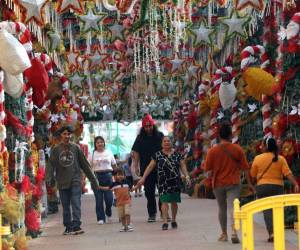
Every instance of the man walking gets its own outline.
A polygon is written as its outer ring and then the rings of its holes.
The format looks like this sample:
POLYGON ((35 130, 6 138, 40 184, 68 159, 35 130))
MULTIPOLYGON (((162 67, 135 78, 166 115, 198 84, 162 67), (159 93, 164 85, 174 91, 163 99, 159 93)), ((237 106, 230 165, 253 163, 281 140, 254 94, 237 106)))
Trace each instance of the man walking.
POLYGON ((57 131, 57 133, 60 137, 61 142, 52 149, 47 170, 47 174, 46 178, 48 183, 53 184, 55 178, 56 180, 58 189, 63 210, 63 223, 65 227, 64 235, 74 234, 75 235, 84 233, 80 226, 81 226, 81 199, 82 189, 81 187, 82 175, 81 171, 83 171, 90 181, 94 191, 98 188, 98 182, 92 171, 86 158, 78 145, 74 143, 70 142, 70 137, 73 132, 73 128, 70 126, 64 126, 57 131), (72 207, 72 213, 70 212, 72 207))
MULTIPOLYGON (((142 120, 142 127, 140 132, 136 139, 132 148, 133 154, 133 169, 140 168, 140 174, 143 175, 145 170, 150 162, 152 158, 157 151, 161 150, 162 139, 164 135, 160 132, 158 130, 152 117, 147 113, 142 120)), ((156 218, 157 208, 155 194, 155 190, 157 182, 157 171, 154 169, 147 177, 144 184, 145 195, 147 199, 148 218, 148 222, 155 222, 156 218)))

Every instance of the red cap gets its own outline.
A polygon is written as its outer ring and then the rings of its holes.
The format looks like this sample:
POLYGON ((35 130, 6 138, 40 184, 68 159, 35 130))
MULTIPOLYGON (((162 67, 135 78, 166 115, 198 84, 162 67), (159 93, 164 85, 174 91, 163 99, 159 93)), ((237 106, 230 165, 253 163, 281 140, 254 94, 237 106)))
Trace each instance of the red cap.
POLYGON ((150 114, 147 114, 143 117, 142 122, 142 127, 145 127, 147 125, 152 125, 152 127, 155 123, 153 119, 150 114))

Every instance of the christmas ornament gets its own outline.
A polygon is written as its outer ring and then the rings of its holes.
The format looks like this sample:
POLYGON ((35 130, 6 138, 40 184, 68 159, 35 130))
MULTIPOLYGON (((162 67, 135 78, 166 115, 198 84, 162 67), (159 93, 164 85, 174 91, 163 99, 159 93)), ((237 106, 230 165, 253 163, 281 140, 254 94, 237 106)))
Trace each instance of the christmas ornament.
POLYGON ((82 88, 82 84, 85 79, 85 77, 80 75, 77 71, 75 74, 70 77, 69 78, 71 82, 71 85, 72 89, 77 88, 83 89, 82 88))
POLYGON ((18 3, 19 4, 21 5, 23 16, 23 22, 27 23, 32 20, 33 20, 39 25, 44 25, 43 13, 43 9, 48 2, 48 0, 19 0, 18 3))
POLYGON ((118 22, 119 21, 115 21, 113 25, 106 26, 106 27, 109 31, 111 35, 110 40, 111 44, 112 43, 117 40, 125 41, 124 32, 125 30, 122 24, 121 26, 118 22))
POLYGON ((71 9, 75 11, 76 13, 81 14, 83 13, 83 7, 81 1, 82 0, 58 0, 58 5, 57 10, 60 14, 61 13, 65 12, 71 9))
POLYGON ((205 45, 212 45, 212 36, 214 32, 214 29, 208 28, 203 21, 202 23, 201 21, 200 26, 200 27, 196 29, 190 29, 195 38, 194 39, 193 44, 194 42, 194 46, 199 46, 204 44, 205 45))
POLYGON ((256 9, 261 11, 262 10, 263 10, 264 5, 263 0, 236 0, 235 3, 235 7, 237 10, 241 10, 248 6, 250 6, 256 9))
POLYGON ((87 13, 84 15, 79 16, 79 19, 84 23, 83 32, 87 32, 91 30, 98 31, 100 31, 99 22, 107 15, 104 13, 99 13, 95 14, 95 12, 90 8, 89 8, 87 13))
POLYGON ((230 16, 231 17, 224 18, 219 22, 223 23, 226 27, 226 40, 228 40, 236 36, 246 37, 247 35, 245 28, 246 24, 250 21, 250 18, 246 16, 239 16, 238 12, 233 10, 230 16))

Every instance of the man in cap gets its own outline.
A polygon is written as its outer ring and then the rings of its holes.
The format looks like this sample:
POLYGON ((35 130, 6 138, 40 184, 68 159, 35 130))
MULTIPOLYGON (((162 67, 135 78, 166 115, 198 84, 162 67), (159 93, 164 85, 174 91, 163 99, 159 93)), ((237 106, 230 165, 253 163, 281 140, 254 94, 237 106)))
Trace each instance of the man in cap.
MULTIPOLYGON (((152 157, 157 151, 161 150, 162 139, 164 135, 160 132, 159 132, 151 115, 147 114, 142 118, 142 127, 134 143, 132 148, 133 154, 133 167, 131 168, 135 169, 140 168, 140 174, 143 175, 145 170, 150 162, 152 157)), ((155 192, 157 181, 157 172, 155 168, 148 176, 144 184, 145 195, 147 199, 148 222, 155 222, 156 220, 157 207, 156 203, 155 192)))
POLYGON ((99 184, 91 169, 91 168, 86 158, 78 145, 69 141, 74 129, 70 126, 62 126, 57 132, 60 137, 60 143, 52 148, 49 161, 47 168, 47 174, 46 179, 48 183, 53 183, 55 178, 56 180, 62 206, 63 210, 63 223, 65 227, 64 235, 74 234, 75 235, 84 233, 80 226, 81 226, 81 186, 82 174, 82 170, 91 182, 93 190, 97 189, 99 184), (72 207, 72 213, 70 212, 72 207))

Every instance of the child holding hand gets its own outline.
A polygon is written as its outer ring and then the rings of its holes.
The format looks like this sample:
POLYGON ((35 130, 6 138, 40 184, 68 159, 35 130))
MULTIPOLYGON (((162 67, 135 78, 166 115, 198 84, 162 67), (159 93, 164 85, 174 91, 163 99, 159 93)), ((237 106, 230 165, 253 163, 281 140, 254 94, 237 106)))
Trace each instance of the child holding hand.
POLYGON ((132 232, 133 230, 132 226, 130 226, 130 210, 131 204, 130 189, 128 184, 126 181, 126 177, 122 168, 117 168, 114 172, 114 177, 115 181, 113 182, 111 186, 99 186, 99 189, 104 190, 111 190, 114 192, 116 201, 116 206, 118 210, 118 214, 119 218, 121 221, 123 226, 120 230, 120 232, 132 232))

